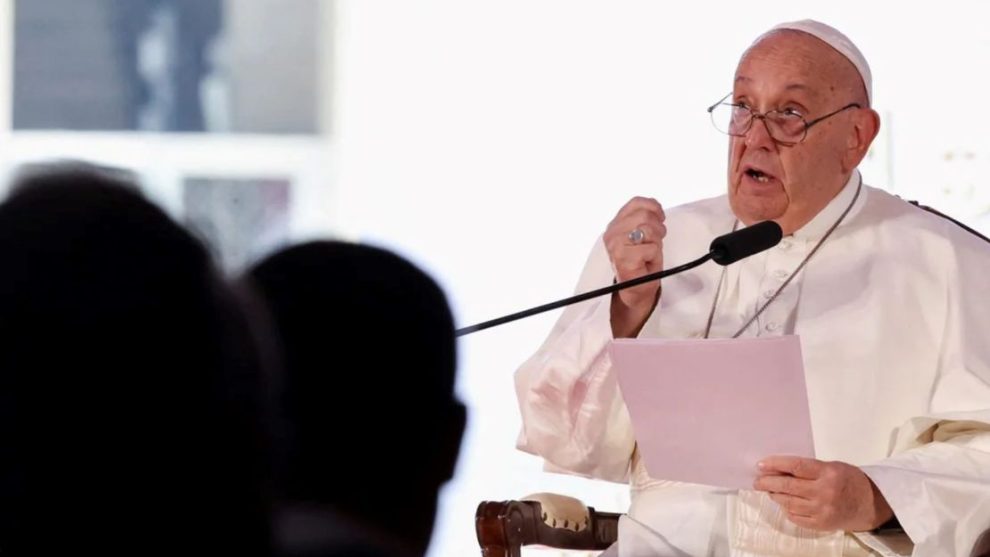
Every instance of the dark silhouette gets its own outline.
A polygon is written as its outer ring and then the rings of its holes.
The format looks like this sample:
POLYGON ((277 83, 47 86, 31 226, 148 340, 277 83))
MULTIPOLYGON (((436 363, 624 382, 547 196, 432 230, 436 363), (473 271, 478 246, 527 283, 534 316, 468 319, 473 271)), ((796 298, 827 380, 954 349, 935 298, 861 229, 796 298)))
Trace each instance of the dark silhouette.
POLYGON ((404 259, 381 249, 341 242, 319 241, 292 247, 268 258, 250 271, 250 277, 268 303, 283 351, 285 370, 286 455, 284 481, 285 511, 281 525, 287 555, 338 555, 341 541, 328 524, 345 522, 364 530, 356 539, 375 538, 386 553, 420 555, 426 551, 434 521, 438 489, 452 476, 465 421, 465 410, 454 394, 456 360, 453 320, 443 293, 432 279, 404 259), (323 531, 323 541, 310 534, 323 531))
POLYGON ((262 356, 243 306, 218 277, 204 247, 120 177, 92 167, 60 166, 21 177, 8 200, 0 205, 0 335, 5 347, 0 352, 0 551, 5 555, 67 555, 93 552, 100 555, 270 555, 268 451, 265 421, 267 384, 262 356))

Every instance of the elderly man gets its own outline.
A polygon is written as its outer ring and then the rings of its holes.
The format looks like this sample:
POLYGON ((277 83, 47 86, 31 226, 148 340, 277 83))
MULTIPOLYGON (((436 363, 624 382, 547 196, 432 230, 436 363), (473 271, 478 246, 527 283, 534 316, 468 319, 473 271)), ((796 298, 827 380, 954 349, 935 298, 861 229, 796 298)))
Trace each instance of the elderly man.
POLYGON ((769 218, 780 224, 786 237, 776 248, 727 267, 709 266, 568 308, 538 352, 518 370, 515 382, 524 424, 518 447, 545 458, 548 469, 632 484, 632 506, 620 524, 618 555, 836 556, 910 553, 912 541, 915 555, 969 555, 975 542, 990 525, 990 330, 990 245, 951 223, 864 184, 857 168, 879 130, 879 117, 871 108, 871 74, 863 55, 843 34, 816 21, 781 24, 757 39, 739 61, 731 93, 710 109, 716 126, 729 135, 728 194, 665 211, 655 199, 635 198, 622 207, 593 249, 577 288, 583 291, 685 262, 706 251, 710 238, 769 218), (758 474, 752 490, 731 491, 649 477, 641 461, 606 348, 614 337, 698 338, 779 335, 800 334, 817 460, 769 455, 753 465, 758 474), (904 529, 900 546, 870 532, 896 522, 904 529))

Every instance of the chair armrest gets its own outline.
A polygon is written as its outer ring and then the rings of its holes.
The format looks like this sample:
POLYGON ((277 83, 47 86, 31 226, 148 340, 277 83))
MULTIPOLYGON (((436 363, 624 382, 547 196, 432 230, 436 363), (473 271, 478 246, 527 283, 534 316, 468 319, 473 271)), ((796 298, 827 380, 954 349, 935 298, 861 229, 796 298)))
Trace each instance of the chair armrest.
POLYGON ((475 520, 478 539, 484 557, 520 557, 522 546, 541 545, 554 548, 577 550, 605 550, 617 540, 619 514, 602 512, 586 506, 576 499, 552 494, 537 494, 517 501, 483 502, 478 507, 475 520))

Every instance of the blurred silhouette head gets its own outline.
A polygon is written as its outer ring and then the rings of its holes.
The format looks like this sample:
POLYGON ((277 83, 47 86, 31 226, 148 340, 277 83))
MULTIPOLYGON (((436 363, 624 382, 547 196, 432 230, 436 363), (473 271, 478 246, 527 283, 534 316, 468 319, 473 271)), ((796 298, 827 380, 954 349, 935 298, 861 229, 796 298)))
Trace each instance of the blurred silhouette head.
POLYGON ((407 261, 385 250, 342 242, 320 241, 287 248, 253 267, 249 276, 267 301, 283 348, 285 403, 287 422, 285 497, 290 503, 325 505, 378 531, 387 532, 413 553, 425 553, 433 526, 438 488, 452 476, 465 421, 465 409, 454 396, 456 358, 453 320, 444 295, 433 280, 407 261))
POLYGON ((22 176, 0 208, 0 335, 6 344, 0 354, 0 550, 5 554, 68 554, 88 547, 103 555, 203 553, 261 555, 270 551, 265 452, 263 367, 245 311, 217 275, 204 247, 119 176, 92 167, 60 165, 22 176))

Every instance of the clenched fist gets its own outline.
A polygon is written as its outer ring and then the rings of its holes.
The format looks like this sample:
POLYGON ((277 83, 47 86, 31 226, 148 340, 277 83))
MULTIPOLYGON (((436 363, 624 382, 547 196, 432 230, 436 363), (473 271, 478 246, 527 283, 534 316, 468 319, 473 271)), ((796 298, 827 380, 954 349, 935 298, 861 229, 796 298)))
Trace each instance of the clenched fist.
MULTIPOLYGON (((662 242, 666 234, 664 210, 658 201, 651 198, 635 197, 623 206, 608 226, 603 237, 608 254, 616 275, 616 280, 621 282, 662 270, 663 266, 662 242), (634 230, 642 231, 640 242, 634 242, 635 236, 630 237, 634 230)), ((660 281, 652 281, 645 284, 619 291, 612 295, 611 314, 612 331, 615 338, 632 337, 638 333, 656 305, 660 292, 660 281)))

